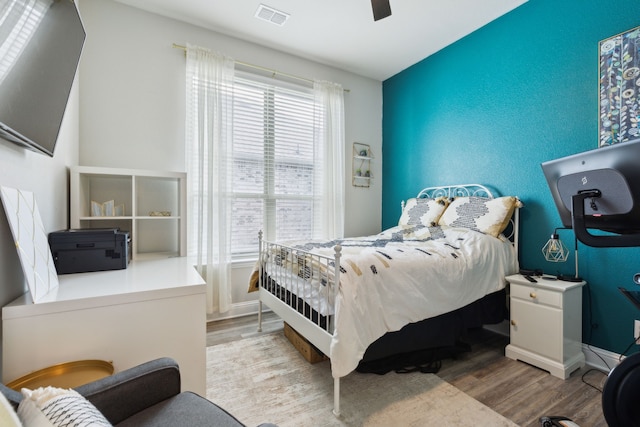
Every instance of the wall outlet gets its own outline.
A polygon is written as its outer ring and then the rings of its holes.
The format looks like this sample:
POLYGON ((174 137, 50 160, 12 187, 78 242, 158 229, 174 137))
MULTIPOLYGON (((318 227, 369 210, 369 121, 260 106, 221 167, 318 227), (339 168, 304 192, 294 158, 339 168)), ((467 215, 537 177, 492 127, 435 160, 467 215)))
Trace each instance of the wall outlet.
POLYGON ((634 337, 637 345, 640 345, 640 320, 634 320, 634 337))

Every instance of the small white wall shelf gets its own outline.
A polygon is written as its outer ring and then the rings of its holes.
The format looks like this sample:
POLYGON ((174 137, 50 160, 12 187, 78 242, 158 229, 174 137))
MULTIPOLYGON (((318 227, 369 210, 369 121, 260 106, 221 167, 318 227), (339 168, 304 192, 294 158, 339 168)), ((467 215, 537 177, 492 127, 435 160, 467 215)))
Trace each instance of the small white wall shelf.
POLYGON ((70 206, 71 228, 119 228, 130 232, 132 243, 131 254, 133 260, 149 257, 186 256, 186 173, 78 166, 71 168, 70 187, 70 206), (114 211, 106 210, 111 215, 97 215, 92 210, 92 202, 102 203, 113 201, 114 211))
POLYGON ((372 155, 370 145, 355 142, 353 143, 352 166, 352 185, 356 187, 370 187, 372 177, 371 174, 371 165, 372 155))

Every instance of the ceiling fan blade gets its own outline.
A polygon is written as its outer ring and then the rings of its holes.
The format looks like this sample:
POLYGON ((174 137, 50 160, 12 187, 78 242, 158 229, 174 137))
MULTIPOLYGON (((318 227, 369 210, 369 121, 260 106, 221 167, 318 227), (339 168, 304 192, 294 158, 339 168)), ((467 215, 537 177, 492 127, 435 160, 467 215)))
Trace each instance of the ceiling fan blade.
POLYGON ((371 0, 374 18, 374 22, 387 17, 391 15, 390 0, 371 0))

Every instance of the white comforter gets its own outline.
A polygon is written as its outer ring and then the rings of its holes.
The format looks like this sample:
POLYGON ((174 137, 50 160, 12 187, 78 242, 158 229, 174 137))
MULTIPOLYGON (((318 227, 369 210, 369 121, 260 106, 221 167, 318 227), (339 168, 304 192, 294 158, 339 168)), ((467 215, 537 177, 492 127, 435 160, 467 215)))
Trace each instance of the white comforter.
POLYGON ((339 291, 335 303, 335 327, 330 348, 332 375, 337 378, 347 375, 356 368, 368 346, 387 332, 399 330, 407 324, 442 314, 462 307, 504 287, 506 283, 505 276, 518 272, 517 256, 512 245, 505 237, 496 238, 464 228, 439 227, 416 230, 394 227, 378 235, 362 238, 320 243, 306 243, 303 248, 316 253, 332 255, 334 243, 343 245, 339 291))

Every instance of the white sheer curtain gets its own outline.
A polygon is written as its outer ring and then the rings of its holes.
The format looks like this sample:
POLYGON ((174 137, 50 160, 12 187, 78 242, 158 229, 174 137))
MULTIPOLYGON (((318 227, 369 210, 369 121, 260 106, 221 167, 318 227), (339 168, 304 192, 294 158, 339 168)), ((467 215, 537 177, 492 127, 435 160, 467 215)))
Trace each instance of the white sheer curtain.
POLYGON ((316 119, 320 121, 315 143, 317 149, 316 156, 322 160, 321 176, 316 176, 316 185, 321 186, 321 190, 315 193, 319 195, 316 199, 315 211, 322 213, 315 222, 315 235, 320 238, 331 239, 344 237, 345 185, 345 140, 344 117, 344 91, 341 85, 324 81, 315 81, 313 87, 316 110, 316 119))
POLYGON ((188 252, 196 261, 198 270, 207 283, 207 313, 227 312, 231 304, 230 221, 231 165, 234 63, 232 59, 200 47, 188 45, 186 52, 186 153, 188 184, 188 252))

